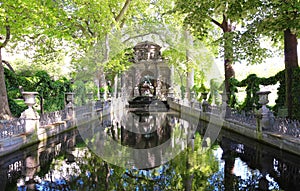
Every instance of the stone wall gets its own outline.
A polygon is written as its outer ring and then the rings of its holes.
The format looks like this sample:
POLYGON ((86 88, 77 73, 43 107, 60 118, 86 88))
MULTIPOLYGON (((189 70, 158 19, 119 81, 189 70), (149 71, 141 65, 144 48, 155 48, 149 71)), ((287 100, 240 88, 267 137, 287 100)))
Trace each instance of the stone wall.
POLYGON ((190 120, 190 117, 194 118, 195 121, 200 121, 198 120, 204 121, 209 124, 217 125, 226 130, 235 132, 242 135, 253 139, 253 141, 258 141, 270 145, 279 149, 287 151, 300 156, 300 139, 289 135, 285 135, 269 130, 263 130, 259 128, 260 124, 258 122, 256 127, 248 123, 243 122, 243 120, 234 120, 231 118, 226 118, 225 115, 221 118, 219 113, 210 111, 205 112, 200 108, 195 108, 189 105, 184 104, 178 100, 177 101, 173 99, 168 98, 168 103, 171 109, 180 112, 182 117, 190 120))

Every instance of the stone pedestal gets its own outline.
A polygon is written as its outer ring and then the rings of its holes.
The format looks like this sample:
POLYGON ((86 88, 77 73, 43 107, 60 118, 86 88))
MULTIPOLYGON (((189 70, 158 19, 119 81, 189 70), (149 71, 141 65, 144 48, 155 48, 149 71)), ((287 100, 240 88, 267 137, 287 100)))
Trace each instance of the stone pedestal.
POLYGON ((231 114, 231 109, 228 105, 229 95, 231 94, 227 93, 226 92, 225 90, 222 94, 221 92, 222 100, 222 111, 226 112, 225 113, 224 117, 227 118, 229 118, 231 114))
POLYGON ((65 94, 67 103, 66 107, 68 119, 74 119, 75 117, 75 107, 73 103, 74 101, 74 97, 75 93, 71 92, 66 92, 65 94))
POLYGON ((39 127, 39 119, 40 117, 38 113, 34 110, 32 106, 36 103, 35 100, 35 96, 39 93, 37 92, 22 92, 25 103, 28 107, 21 115, 20 118, 24 118, 25 120, 25 132, 27 135, 31 135, 36 132, 39 127))
POLYGON ((202 108, 203 112, 207 112, 208 110, 209 104, 207 100, 206 101, 208 93, 206 92, 202 92, 204 93, 201 93, 203 99, 202 104, 202 108))
POLYGON ((171 86, 168 91, 168 97, 171 98, 172 101, 174 98, 174 90, 172 86, 171 86))

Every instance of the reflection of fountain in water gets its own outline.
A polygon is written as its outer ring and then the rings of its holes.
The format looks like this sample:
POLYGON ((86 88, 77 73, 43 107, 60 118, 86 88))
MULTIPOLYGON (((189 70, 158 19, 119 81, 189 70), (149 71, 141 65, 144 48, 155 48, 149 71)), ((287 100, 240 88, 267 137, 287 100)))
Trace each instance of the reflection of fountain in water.
MULTIPOLYGON (((179 114, 175 112, 161 112, 155 110, 156 105, 152 103, 147 111, 141 111, 129 109, 119 110, 112 109, 113 112, 106 112, 106 115, 102 116, 100 121, 97 120, 92 123, 81 126, 78 128, 81 135, 91 150, 103 159, 110 163, 124 167, 134 167, 142 169, 146 169, 155 167, 165 163, 172 159, 184 149, 185 149, 191 136, 187 136, 189 123, 179 118, 179 114)), ((167 111, 166 107, 163 111, 167 111)))
POLYGON ((122 137, 121 143, 125 146, 129 146, 133 148, 142 149, 152 148, 160 145, 170 139, 172 128, 170 125, 171 116, 169 116, 165 113, 160 113, 138 112, 128 112, 128 116, 127 120, 125 124, 121 129, 122 137))

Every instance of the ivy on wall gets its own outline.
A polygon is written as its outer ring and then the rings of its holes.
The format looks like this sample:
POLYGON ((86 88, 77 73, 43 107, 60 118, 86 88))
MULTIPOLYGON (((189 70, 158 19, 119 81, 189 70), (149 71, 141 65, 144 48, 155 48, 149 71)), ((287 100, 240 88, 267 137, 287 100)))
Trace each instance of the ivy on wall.
MULTIPOLYGON (((278 97, 276 100, 276 105, 272 109, 275 114, 277 114, 280 108, 284 108, 285 104, 286 95, 285 94, 286 85, 285 84, 285 70, 279 72, 275 75, 268 78, 261 78, 254 74, 250 74, 245 80, 239 81, 234 78, 230 79, 231 88, 231 92, 230 99, 229 103, 231 107, 236 108, 247 111, 253 110, 254 108, 258 109, 260 107, 258 102, 259 98, 256 92, 260 90, 258 85, 275 85, 278 81, 280 85, 277 90, 278 97), (244 101, 241 105, 238 105, 236 97, 237 87, 246 87, 245 92, 246 90, 246 97, 244 101)), ((292 86, 293 108, 293 118, 300 119, 300 104, 300 94, 299 96, 300 90, 300 67, 292 72, 294 72, 293 77, 294 77, 292 86)))
POLYGON ((71 91, 71 81, 65 78, 61 78, 57 80, 52 79, 46 71, 26 72, 19 73, 15 73, 5 68, 5 73, 6 85, 8 94, 8 98, 11 111, 16 118, 27 108, 23 105, 18 103, 15 99, 22 99, 22 96, 20 88, 21 86, 24 91, 35 91, 39 93, 38 97, 39 99, 39 103, 44 112, 49 112, 63 109, 65 104, 65 92, 71 91))

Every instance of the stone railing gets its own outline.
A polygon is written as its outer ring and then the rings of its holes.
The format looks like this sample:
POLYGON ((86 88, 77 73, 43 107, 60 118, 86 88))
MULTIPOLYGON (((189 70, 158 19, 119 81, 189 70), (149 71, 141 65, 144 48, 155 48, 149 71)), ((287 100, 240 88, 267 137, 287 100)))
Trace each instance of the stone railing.
POLYGON ((225 118, 228 120, 232 120, 243 124, 247 124, 254 128, 256 128, 257 124, 257 116, 252 112, 239 111, 234 109, 230 109, 230 113, 228 117, 225 118))
POLYGON ((86 105, 84 106, 80 106, 75 108, 75 116, 77 123, 82 123, 80 122, 85 121, 92 117, 92 106, 90 105, 86 105))
POLYGON ((296 138, 300 138, 300 121, 296 120, 292 120, 284 118, 275 118, 274 124, 272 126, 271 131, 285 135, 287 135, 292 136, 296 138))
MULTIPOLYGON (((23 147, 59 134, 68 130, 74 128, 79 125, 99 118, 99 116, 106 116, 111 110, 111 105, 110 101, 100 101, 96 102, 90 99, 86 105, 77 107, 73 104, 74 98, 74 93, 70 92, 66 94, 66 100, 67 102, 63 110, 46 113, 40 115, 33 106, 35 103, 35 96, 39 93, 35 92, 23 92, 23 95, 25 103, 28 107, 21 115, 20 118, 11 120, 0 120, 0 157, 6 154, 23 147)), ((105 124, 106 122, 105 117, 103 120, 105 124)))
POLYGON ((65 109, 64 110, 56 111, 48 113, 45 113, 41 115, 39 120, 40 124, 40 127, 46 126, 52 124, 63 121, 67 119, 67 113, 65 109))
POLYGON ((19 118, 20 119, 8 120, 0 120, 0 139, 2 139, 14 136, 14 135, 18 135, 26 133, 25 132, 25 119, 19 118))
POLYGON ((212 105, 207 102, 206 99, 207 94, 205 93, 204 99, 202 103, 197 101, 193 99, 189 102, 178 99, 171 98, 174 102, 179 104, 188 106, 201 111, 207 113, 215 115, 221 115, 225 121, 233 122, 250 127, 259 131, 267 131, 277 133, 282 135, 286 135, 291 136, 296 138, 300 138, 300 121, 295 120, 291 120, 284 118, 275 117, 273 114, 266 106, 268 102, 268 97, 269 91, 264 92, 257 92, 260 98, 259 103, 263 106, 258 110, 256 112, 252 111, 249 112, 241 111, 228 107, 226 101, 226 96, 222 93, 222 105, 212 105))
POLYGON ((103 102, 99 100, 97 101, 96 101, 94 106, 96 111, 101 110, 103 107, 103 102))

